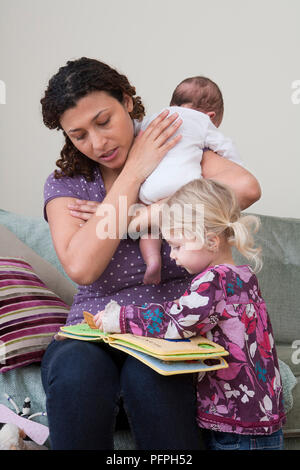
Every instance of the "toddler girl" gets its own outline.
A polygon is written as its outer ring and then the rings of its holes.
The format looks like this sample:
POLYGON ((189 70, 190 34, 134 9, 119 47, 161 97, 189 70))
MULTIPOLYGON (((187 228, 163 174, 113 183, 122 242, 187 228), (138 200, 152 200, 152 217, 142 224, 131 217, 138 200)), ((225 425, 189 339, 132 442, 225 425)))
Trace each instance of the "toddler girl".
POLYGON ((163 206, 161 232, 171 246, 171 258, 195 276, 183 295, 177 300, 166 301, 162 304, 134 305, 120 306, 114 302, 109 303, 104 310, 93 317, 97 326, 107 332, 117 332, 168 339, 180 339, 201 335, 223 346, 229 353, 227 359, 229 368, 198 374, 197 393, 197 423, 204 431, 208 449, 283 449, 282 429, 285 419, 282 397, 282 386, 271 324, 254 270, 248 265, 235 266, 231 251, 234 246, 247 258, 253 262, 255 270, 261 269, 260 250, 254 247, 252 232, 258 228, 259 219, 250 215, 242 216, 234 194, 229 188, 211 180, 199 179, 189 183, 176 192, 163 206), (191 209, 183 213, 188 204, 191 209))

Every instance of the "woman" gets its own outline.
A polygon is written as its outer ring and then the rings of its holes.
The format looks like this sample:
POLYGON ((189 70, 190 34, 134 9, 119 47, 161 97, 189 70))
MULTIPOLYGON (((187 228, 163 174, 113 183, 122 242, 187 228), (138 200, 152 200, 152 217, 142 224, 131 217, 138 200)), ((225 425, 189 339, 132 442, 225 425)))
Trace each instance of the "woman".
MULTIPOLYGON (((79 286, 66 324, 76 323, 82 320, 84 309, 96 314, 112 299, 122 302, 160 302, 171 296, 176 298, 189 278, 183 270, 170 263, 167 243, 162 244, 162 283, 158 286, 146 286, 142 284, 144 266, 137 241, 125 237, 130 218, 122 205, 125 198, 128 207, 137 202, 140 185, 153 170, 169 149, 175 146, 181 136, 173 137, 181 122, 175 122, 176 115, 168 116, 163 113, 151 123, 144 133, 135 138, 133 119, 141 119, 144 114, 144 107, 126 77, 105 64, 92 59, 83 58, 67 63, 51 80, 41 102, 44 122, 50 129, 62 129, 66 142, 57 164, 61 171, 49 175, 45 185, 45 216, 49 223, 55 249, 66 272, 79 286), (76 205, 76 199, 95 201, 114 209, 117 233, 115 237, 105 238, 98 231, 105 217, 82 207, 79 219, 71 215, 69 205, 76 205)), ((161 376, 135 359, 106 345, 70 340, 52 342, 47 349, 42 364, 42 378, 47 398, 47 409, 52 449, 113 449, 113 433, 120 404, 124 407, 138 449, 200 449, 199 431, 196 424, 196 400, 193 376, 188 374, 168 377, 161 376)), ((247 207, 259 197, 259 187, 254 177, 240 167, 208 151, 203 159, 202 169, 204 177, 213 177, 230 185, 235 189, 242 207, 247 207)))

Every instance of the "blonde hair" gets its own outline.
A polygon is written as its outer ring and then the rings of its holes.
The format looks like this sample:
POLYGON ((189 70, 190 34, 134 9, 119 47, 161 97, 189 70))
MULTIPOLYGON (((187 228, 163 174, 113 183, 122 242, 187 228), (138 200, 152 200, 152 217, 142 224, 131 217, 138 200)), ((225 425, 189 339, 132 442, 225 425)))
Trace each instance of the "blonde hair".
POLYGON ((219 236, 224 236, 229 245, 233 246, 254 265, 253 267, 256 272, 260 270, 262 266, 261 255, 261 247, 254 247, 254 241, 253 234, 258 231, 260 224, 260 219, 253 215, 242 215, 235 194, 231 188, 214 180, 206 179, 198 179, 186 184, 167 200, 162 209, 162 219, 161 230, 163 234, 174 232, 180 232, 187 238, 196 238, 202 245, 207 243, 207 235, 212 232, 219 236))

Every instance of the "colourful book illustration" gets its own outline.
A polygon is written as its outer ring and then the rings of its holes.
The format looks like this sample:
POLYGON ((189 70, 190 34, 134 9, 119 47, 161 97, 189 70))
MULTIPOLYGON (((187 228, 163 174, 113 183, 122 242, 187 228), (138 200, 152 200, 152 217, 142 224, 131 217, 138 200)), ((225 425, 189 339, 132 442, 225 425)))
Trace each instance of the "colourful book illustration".
POLYGON ((93 315, 87 312, 83 312, 86 323, 82 323, 61 327, 59 335, 69 338, 86 341, 104 341, 112 347, 123 351, 131 355, 158 372, 163 375, 170 375, 184 373, 205 372, 229 367, 223 357, 229 354, 223 347, 212 342, 201 336, 189 338, 172 340, 139 336, 131 334, 106 334, 98 329, 93 321, 93 315))

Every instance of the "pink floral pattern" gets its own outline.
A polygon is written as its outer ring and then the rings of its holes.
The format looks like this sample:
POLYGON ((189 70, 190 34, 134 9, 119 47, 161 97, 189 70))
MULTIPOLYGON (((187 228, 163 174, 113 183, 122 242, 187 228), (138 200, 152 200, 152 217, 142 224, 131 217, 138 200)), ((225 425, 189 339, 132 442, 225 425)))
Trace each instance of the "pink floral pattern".
POLYGON ((168 301, 161 304, 147 304, 140 307, 133 305, 121 307, 120 316, 121 332, 168 339, 175 339, 201 335, 223 346, 230 354, 226 358, 229 368, 198 375, 197 396, 198 409, 197 420, 200 427, 219 431, 243 434, 270 434, 281 428, 285 421, 281 381, 272 328, 265 304, 260 291, 257 278, 249 266, 218 265, 207 269, 195 277, 182 296, 176 301, 168 301))

